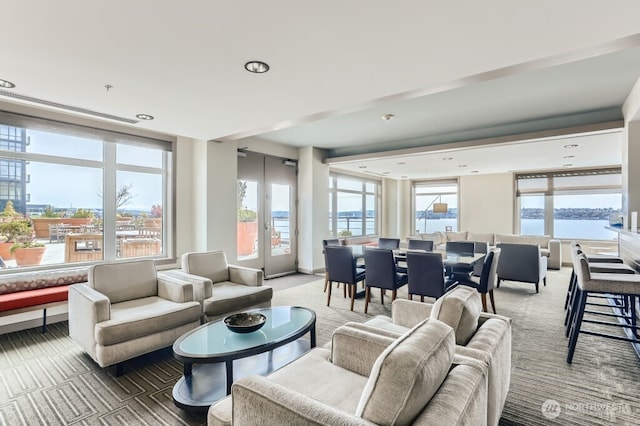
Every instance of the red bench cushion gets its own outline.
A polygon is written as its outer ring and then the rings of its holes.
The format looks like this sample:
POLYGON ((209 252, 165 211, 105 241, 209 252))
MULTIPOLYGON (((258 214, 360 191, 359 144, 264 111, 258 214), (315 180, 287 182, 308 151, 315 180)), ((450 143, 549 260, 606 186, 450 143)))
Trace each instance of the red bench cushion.
POLYGON ((68 298, 68 291, 69 285, 64 285, 62 286, 50 287, 25 291, 3 294, 0 295, 0 312, 23 308, 33 306, 67 300, 68 298))

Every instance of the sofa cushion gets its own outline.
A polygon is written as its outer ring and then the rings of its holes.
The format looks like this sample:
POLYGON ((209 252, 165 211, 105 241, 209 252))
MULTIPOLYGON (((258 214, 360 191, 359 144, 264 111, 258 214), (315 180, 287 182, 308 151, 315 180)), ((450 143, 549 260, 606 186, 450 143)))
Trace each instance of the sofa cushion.
POLYGON ((468 232, 466 231, 457 232, 447 231, 449 232, 445 232, 446 236, 446 241, 466 241, 467 239, 468 232))
POLYGON ((94 265, 89 268, 88 275, 88 282, 89 286, 108 297, 112 304, 130 300, 138 299, 157 295, 157 278, 155 265, 153 260, 141 260, 139 261, 131 261, 119 263, 107 263, 94 265))
POLYGON ((183 254, 182 259, 182 270, 187 273, 204 277, 209 279, 214 283, 225 281, 229 281, 229 271, 225 253, 222 251, 211 251, 207 252, 192 252, 183 254))
POLYGON ((355 415, 377 424, 411 424, 435 394, 449 372, 453 359, 455 348, 454 330, 442 322, 427 318, 410 330, 385 349, 375 362, 368 381, 362 393, 355 415))
POLYGON ((496 244, 501 242, 506 243, 529 244, 538 245, 542 248, 547 249, 549 246, 550 236, 526 235, 504 234, 495 234, 495 242, 496 244))
POLYGON ((212 297, 204 300, 203 305, 203 311, 205 315, 214 316, 249 308, 259 304, 270 302, 272 298, 273 292, 272 287, 268 286, 249 286, 226 281, 215 283, 213 287, 212 297))
POLYGON ((494 234, 492 233, 476 233, 469 231, 467 235, 467 240, 472 241, 482 241, 486 242, 490 245, 494 245, 494 234))
POLYGON ((466 345, 478 328, 478 320, 481 310, 481 301, 479 293, 473 288, 465 286, 458 286, 444 295, 435 302, 431 314, 431 318, 444 322, 455 330, 456 344, 461 345, 466 345))
POLYGON ((177 303, 155 296, 111 304, 111 316, 109 320, 100 322, 96 325, 95 332, 96 341, 99 345, 106 346, 154 334, 198 320, 202 311, 198 302, 177 303))

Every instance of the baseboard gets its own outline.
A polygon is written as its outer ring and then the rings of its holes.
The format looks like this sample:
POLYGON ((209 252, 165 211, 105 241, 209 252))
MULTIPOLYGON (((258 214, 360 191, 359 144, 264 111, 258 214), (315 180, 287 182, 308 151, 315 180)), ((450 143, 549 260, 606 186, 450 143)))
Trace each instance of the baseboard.
MULTIPOLYGON (((40 314, 40 317, 26 320, 9 323, 0 326, 0 334, 4 334, 34 328, 42 328, 42 317, 40 314)), ((68 319, 68 313, 64 312, 59 314, 47 315, 47 324, 52 324, 69 320, 68 319)))
POLYGON ((299 266, 298 271, 300 273, 312 275, 323 274, 325 273, 325 268, 315 269, 313 269, 301 268, 299 266))

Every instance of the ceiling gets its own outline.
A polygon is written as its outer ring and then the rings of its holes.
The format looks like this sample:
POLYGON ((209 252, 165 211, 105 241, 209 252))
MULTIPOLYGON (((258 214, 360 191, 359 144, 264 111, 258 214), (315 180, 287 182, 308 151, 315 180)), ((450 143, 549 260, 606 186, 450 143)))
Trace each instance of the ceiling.
POLYGON ((429 1, 328 0, 312 5, 291 0, 189 3, 189 8, 177 0, 150 3, 115 0, 44 2, 36 0, 11 0, 3 3, 1 78, 13 82, 16 88, 0 90, 0 109, 10 109, 11 104, 25 104, 113 122, 119 118, 134 121, 139 113, 154 115, 153 121, 138 121, 127 126, 189 138, 243 144, 243 139, 276 142, 296 147, 313 146, 326 149, 333 167, 399 178, 411 178, 558 167, 588 167, 620 163, 620 134, 606 132, 582 137, 574 155, 563 152, 565 140, 531 138, 537 132, 622 120, 621 107, 640 75, 640 34, 637 22, 640 5, 636 0, 595 1, 586 6, 582 0, 520 2, 493 0, 464 4, 429 1), (250 74, 242 68, 247 61, 256 59, 268 62, 272 69, 266 74, 250 74), (482 140, 483 149, 459 149, 477 140, 482 140), (394 120, 381 120, 383 114, 395 114, 394 120), (443 148, 453 160, 442 160, 443 148), (398 154, 385 160, 378 157, 391 154, 398 154), (426 157, 415 152, 428 149, 426 157))

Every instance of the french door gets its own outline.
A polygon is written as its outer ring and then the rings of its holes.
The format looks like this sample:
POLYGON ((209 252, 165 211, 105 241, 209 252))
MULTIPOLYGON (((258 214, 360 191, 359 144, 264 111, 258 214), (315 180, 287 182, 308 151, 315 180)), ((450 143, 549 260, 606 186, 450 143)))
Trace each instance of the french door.
POLYGON ((297 164, 289 160, 255 153, 241 152, 238 157, 238 198, 237 247, 238 265, 263 269, 266 278, 297 272, 297 164))

